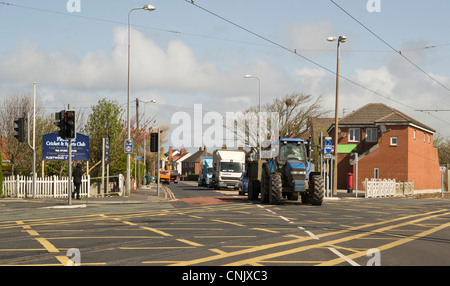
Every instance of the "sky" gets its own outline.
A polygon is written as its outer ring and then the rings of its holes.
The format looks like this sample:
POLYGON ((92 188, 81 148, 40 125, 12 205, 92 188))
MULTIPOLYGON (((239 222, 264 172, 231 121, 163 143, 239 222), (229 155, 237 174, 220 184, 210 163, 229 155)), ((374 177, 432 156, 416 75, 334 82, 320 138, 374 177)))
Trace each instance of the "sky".
MULTIPOLYGON (((244 77, 247 73, 259 78, 262 104, 271 103, 273 99, 295 92, 309 94, 320 98, 327 117, 334 117, 336 82, 336 58, 337 42, 327 42, 328 37, 345 35, 348 40, 340 45, 339 115, 343 116, 369 103, 380 102, 397 109, 431 127, 444 136, 450 136, 450 108, 450 40, 448 36, 450 1, 425 0, 288 0, 278 1, 256 0, 197 0, 193 3, 185 0, 112 0, 10 0, 0 2, 0 101, 14 95, 32 93, 33 82, 37 82, 37 99, 50 114, 63 109, 69 104, 72 108, 88 110, 102 98, 116 99, 123 108, 127 108, 127 25, 129 10, 149 4, 155 7, 155 11, 137 10, 131 11, 131 115, 135 115, 136 97, 141 101, 140 112, 145 111, 147 117, 155 116, 157 125, 169 124, 181 113, 193 114, 195 104, 201 107, 203 112, 239 112, 258 104, 258 81, 244 77), (423 112, 429 109, 442 111, 423 112)), ((168 135, 167 147, 173 143, 168 135)), ((174 122, 171 131, 180 125, 174 122)), ((192 137, 199 136, 192 129, 192 137)))

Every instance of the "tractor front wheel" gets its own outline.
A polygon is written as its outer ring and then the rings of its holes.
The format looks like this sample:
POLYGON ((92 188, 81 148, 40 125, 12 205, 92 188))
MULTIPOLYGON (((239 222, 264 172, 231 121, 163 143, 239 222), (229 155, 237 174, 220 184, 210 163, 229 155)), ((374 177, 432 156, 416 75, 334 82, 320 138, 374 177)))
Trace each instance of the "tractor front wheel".
POLYGON ((271 173, 270 178, 270 185, 269 189, 270 191, 269 200, 270 204, 280 204, 282 196, 282 182, 281 173, 275 172, 276 173, 271 173))
POLYGON ((310 194, 310 201, 312 205, 321 205, 323 201, 324 193, 324 184, 323 177, 319 175, 313 175, 312 178, 312 182, 309 183, 311 183, 313 188, 311 193, 310 194))

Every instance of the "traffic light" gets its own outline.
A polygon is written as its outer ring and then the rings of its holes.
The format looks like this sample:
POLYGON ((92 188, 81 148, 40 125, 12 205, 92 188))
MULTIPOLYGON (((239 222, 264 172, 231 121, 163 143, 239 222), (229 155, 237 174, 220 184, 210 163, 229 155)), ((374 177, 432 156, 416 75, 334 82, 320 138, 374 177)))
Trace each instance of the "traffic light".
POLYGON ((76 137, 75 115, 75 110, 66 110, 64 115, 65 121, 65 139, 75 139, 76 137))
POLYGON ((150 140, 150 152, 158 152, 158 142, 159 138, 158 137, 158 133, 151 133, 150 140))
POLYGON ((55 120, 54 124, 60 129, 55 132, 60 138, 65 139, 65 119, 64 114, 65 116, 65 110, 61 110, 63 111, 57 112, 55 114, 55 120))
POLYGON ((14 135, 14 137, 18 139, 19 142, 24 142, 25 140, 25 119, 23 118, 19 118, 16 120, 14 120, 14 123, 18 126, 13 129, 18 132, 14 135))
POLYGON ((60 129, 56 131, 56 134, 62 138, 63 139, 75 139, 76 137, 75 113, 75 111, 73 110, 61 110, 60 112, 56 112, 55 115, 55 125, 60 129))

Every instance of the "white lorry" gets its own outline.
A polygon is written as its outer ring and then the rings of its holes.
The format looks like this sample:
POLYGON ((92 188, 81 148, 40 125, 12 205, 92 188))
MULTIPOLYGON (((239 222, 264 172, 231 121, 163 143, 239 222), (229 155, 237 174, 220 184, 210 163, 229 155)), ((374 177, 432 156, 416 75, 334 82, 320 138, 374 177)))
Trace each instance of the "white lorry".
POLYGON ((234 150, 218 149, 213 152, 213 168, 212 181, 214 189, 227 188, 232 188, 237 189, 238 187, 239 179, 244 171, 245 165, 245 152, 242 150, 234 150))

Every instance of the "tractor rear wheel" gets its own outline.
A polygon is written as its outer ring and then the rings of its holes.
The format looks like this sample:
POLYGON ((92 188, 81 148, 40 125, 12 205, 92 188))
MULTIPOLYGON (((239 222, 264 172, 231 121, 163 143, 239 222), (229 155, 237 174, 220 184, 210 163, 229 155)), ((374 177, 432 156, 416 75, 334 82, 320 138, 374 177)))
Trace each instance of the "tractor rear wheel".
POLYGON ((270 189, 270 173, 266 164, 263 164, 262 168, 261 181, 261 202, 264 203, 269 203, 270 189))
POLYGON ((270 185, 269 189, 270 191, 269 200, 270 204, 280 204, 282 196, 282 184, 281 173, 275 172, 276 173, 271 173, 270 178, 270 185))
POLYGON ((258 199, 260 185, 259 181, 255 180, 249 180, 248 187, 248 199, 252 201, 254 201, 258 199))
POLYGON ((319 175, 313 175, 312 178, 312 186, 313 188, 311 193, 310 194, 310 201, 312 205, 321 205, 323 201, 324 193, 324 184, 323 177, 319 175))

